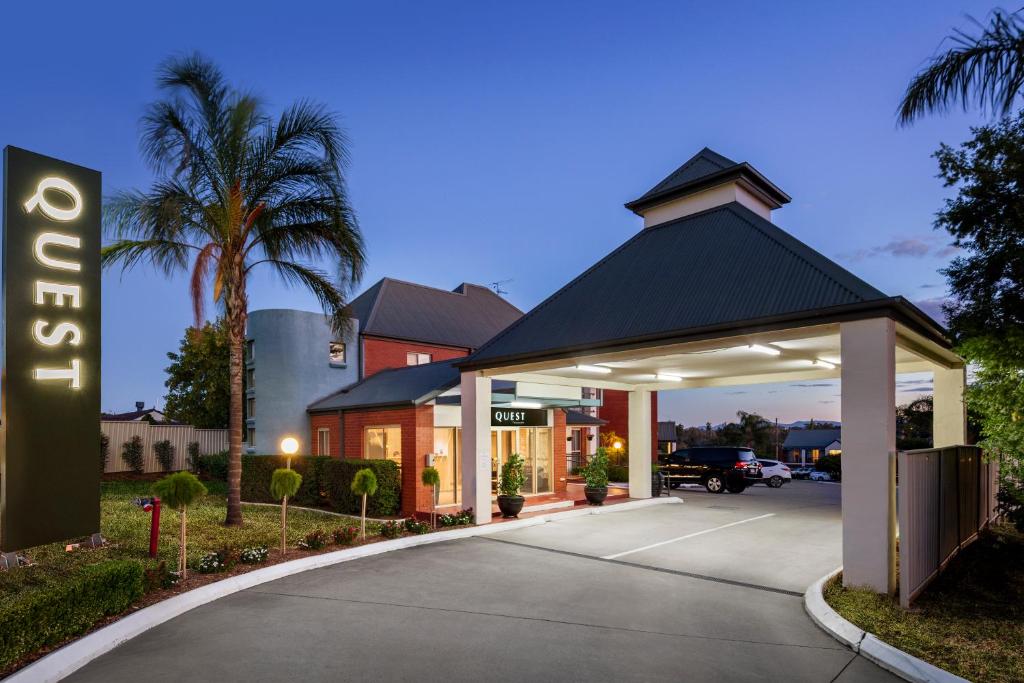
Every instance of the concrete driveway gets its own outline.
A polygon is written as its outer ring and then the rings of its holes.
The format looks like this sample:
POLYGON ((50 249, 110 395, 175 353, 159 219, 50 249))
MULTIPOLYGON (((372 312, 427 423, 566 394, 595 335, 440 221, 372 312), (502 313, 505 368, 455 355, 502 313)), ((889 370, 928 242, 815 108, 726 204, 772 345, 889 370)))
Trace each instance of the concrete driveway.
POLYGON ((189 612, 117 648, 70 677, 74 681, 236 681, 420 680, 425 681, 622 680, 667 681, 890 681, 897 680, 820 632, 804 613, 800 595, 811 582, 839 564, 839 486, 796 481, 780 490, 757 487, 739 495, 683 490, 684 504, 570 519, 487 537, 428 545, 312 571, 250 589, 189 612))

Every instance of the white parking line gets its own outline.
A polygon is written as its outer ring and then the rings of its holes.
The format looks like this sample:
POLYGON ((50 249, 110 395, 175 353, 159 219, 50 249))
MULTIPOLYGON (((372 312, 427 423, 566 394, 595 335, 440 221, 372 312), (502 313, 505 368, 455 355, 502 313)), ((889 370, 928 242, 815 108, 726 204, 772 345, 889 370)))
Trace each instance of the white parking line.
POLYGON ((624 556, 644 551, 679 541, 699 536, 738 525, 771 517, 776 513, 769 513, 758 516, 733 522, 716 527, 692 533, 664 541, 648 545, 642 547, 613 554, 601 557, 602 559, 609 560, 617 559, 624 556))

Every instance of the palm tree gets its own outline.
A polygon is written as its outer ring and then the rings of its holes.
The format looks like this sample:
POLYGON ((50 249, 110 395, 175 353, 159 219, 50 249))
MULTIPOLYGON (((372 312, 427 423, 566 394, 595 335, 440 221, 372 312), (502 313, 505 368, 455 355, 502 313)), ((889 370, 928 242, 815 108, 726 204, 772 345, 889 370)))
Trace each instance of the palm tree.
POLYGON ((954 45, 945 52, 936 56, 910 83, 899 106, 898 119, 901 124, 909 124, 925 113, 946 111, 957 101, 965 110, 972 102, 1001 115, 1009 113, 1024 83, 1024 22, 1019 11, 1011 13, 998 9, 992 12, 989 25, 985 26, 976 20, 970 19, 980 30, 979 36, 957 29, 949 39, 954 45))
POLYGON ((230 389, 228 495, 226 525, 242 524, 240 493, 242 433, 243 346, 247 317, 247 279, 257 265, 267 265, 288 283, 306 286, 318 299, 338 331, 345 326, 346 293, 362 274, 364 263, 363 241, 347 196, 343 170, 347 162, 347 141, 333 114, 310 102, 300 101, 285 109, 276 119, 267 114, 258 98, 229 87, 219 69, 198 55, 169 60, 159 70, 158 85, 169 97, 152 104, 142 120, 141 151, 158 178, 147 192, 123 191, 109 199, 104 219, 117 240, 102 250, 103 265, 120 263, 125 271, 144 261, 166 274, 191 270, 190 291, 196 326, 202 326, 206 288, 212 282, 213 297, 222 308, 228 326, 230 389), (327 258, 338 265, 334 278, 313 264, 327 258))

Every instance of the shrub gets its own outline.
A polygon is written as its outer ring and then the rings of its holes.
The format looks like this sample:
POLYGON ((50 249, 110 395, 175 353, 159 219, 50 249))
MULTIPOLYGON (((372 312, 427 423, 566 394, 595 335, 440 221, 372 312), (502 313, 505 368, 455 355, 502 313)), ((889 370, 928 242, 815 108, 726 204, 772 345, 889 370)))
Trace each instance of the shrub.
POLYGON ((197 441, 192 441, 187 444, 187 467, 194 473, 199 474, 201 469, 201 460, 200 445, 197 441))
POLYGON ((292 497, 297 493, 302 482, 302 476, 295 471, 290 469, 280 468, 273 472, 270 483, 270 494, 277 500, 281 500, 286 497, 292 497))
POLYGON ((522 457, 517 453, 512 453, 502 465, 500 479, 498 487, 500 495, 513 497, 520 495, 519 492, 524 482, 524 474, 523 469, 524 465, 522 457))
POLYGON ((171 588, 178 583, 179 579, 178 575, 168 570, 166 561, 162 561, 155 567, 144 570, 144 586, 147 593, 155 590, 171 588))
POLYGON ((36 590, 29 590, 0 602, 0 670, 7 668, 25 656, 42 648, 56 646, 69 638, 83 633, 104 617, 121 613, 143 595, 143 564, 134 560, 113 560, 86 566, 57 584, 36 590))
POLYGON ((329 538, 326 532, 319 529, 310 532, 299 542, 298 547, 302 549, 317 550, 324 548, 329 542, 329 538))
POLYGON ((109 436, 101 431, 100 434, 100 470, 101 476, 105 471, 109 460, 110 440, 109 436))
POLYGON ((153 445, 154 450, 157 460, 160 465, 162 470, 166 472, 170 471, 174 468, 175 460, 175 448, 170 440, 162 440, 153 445))
POLYGON ((244 548, 239 554, 239 561, 245 564, 262 564, 268 559, 269 551, 266 546, 255 546, 244 548))
POLYGON ((359 529, 354 526, 346 526, 335 529, 332 534, 335 543, 339 545, 348 545, 352 544, 359 534, 359 529))
POLYGON ((136 435, 131 440, 124 442, 122 450, 122 458, 131 470, 136 473, 143 473, 144 469, 144 450, 142 438, 136 435))
POLYGON ((1010 477, 1001 475, 997 495, 998 506, 997 510, 1002 515, 1019 531, 1024 532, 1024 488, 1010 477))
POLYGON ((423 534, 430 531, 431 527, 424 522, 420 522, 414 518, 405 519, 404 526, 404 530, 414 534, 423 534))
POLYGON ((178 571, 183 578, 187 578, 186 550, 187 544, 187 508, 196 499, 206 494, 208 489, 192 474, 188 472, 178 472, 167 476, 155 483, 152 488, 154 493, 169 507, 178 510, 180 515, 180 541, 178 567, 178 571))
POLYGON ((228 466, 228 451, 223 451, 218 453, 198 456, 198 466, 195 471, 197 475, 207 479, 222 481, 227 482, 228 466))
POLYGON ((815 464, 816 470, 825 472, 829 474, 833 480, 840 481, 841 477, 841 456, 833 455, 824 455, 819 458, 815 464))
POLYGON ((608 450, 604 447, 599 447, 596 452, 582 468, 582 474, 585 480, 585 484, 587 488, 603 488, 607 487, 609 479, 608 450))
POLYGON ((223 572, 228 570, 233 563, 230 562, 230 557, 227 551, 222 550, 209 552, 203 555, 197 563, 196 568, 200 573, 206 574, 223 572))
POLYGON ((389 539, 393 539, 399 537, 403 530, 403 524, 397 521, 384 521, 379 526, 379 532, 382 537, 389 539))
POLYGON ((619 465, 609 465, 607 469, 607 480, 615 482, 628 482, 629 478, 628 467, 619 465))
POLYGON ((448 514, 443 514, 438 517, 438 522, 439 526, 448 527, 473 523, 473 512, 472 508, 467 508, 456 513, 448 514))

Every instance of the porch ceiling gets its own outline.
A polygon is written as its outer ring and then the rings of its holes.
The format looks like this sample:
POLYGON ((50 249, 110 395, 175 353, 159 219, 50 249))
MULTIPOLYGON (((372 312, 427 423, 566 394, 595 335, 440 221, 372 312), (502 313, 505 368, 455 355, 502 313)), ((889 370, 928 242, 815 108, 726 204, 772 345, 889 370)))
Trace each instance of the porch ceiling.
MULTIPOLYGON (((627 390, 636 388, 662 390, 839 378, 841 373, 841 356, 839 324, 829 324, 782 331, 623 351, 598 351, 568 359, 561 359, 483 370, 481 374, 501 379, 627 390)), ((952 367, 963 362, 948 350, 898 324, 895 356, 897 373, 931 371, 935 366, 952 367)))

